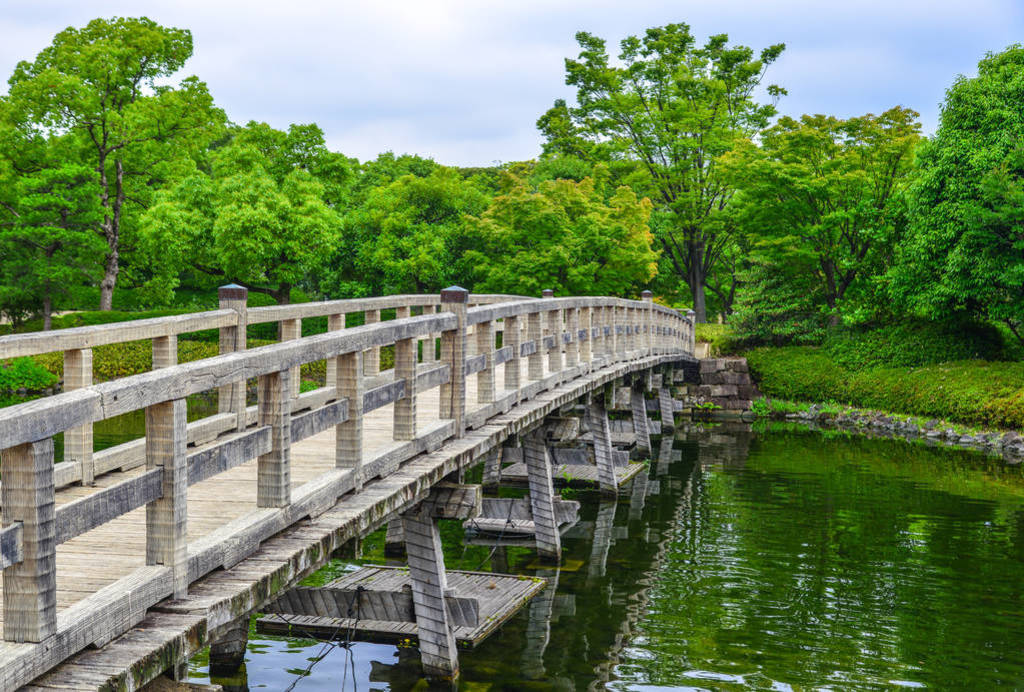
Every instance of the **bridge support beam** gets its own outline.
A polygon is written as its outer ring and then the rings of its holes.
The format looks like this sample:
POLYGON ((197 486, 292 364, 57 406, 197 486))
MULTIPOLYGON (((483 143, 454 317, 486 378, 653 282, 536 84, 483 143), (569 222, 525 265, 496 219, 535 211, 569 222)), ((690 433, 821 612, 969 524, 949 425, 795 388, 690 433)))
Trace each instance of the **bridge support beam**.
POLYGON ((238 618, 221 628, 219 635, 211 642, 209 658, 209 671, 211 676, 234 676, 243 665, 248 641, 249 625, 250 617, 246 615, 238 618))
POLYGON ((674 371, 670 368, 666 368, 661 377, 661 383, 657 390, 658 399, 661 419, 662 436, 668 436, 670 431, 674 430, 675 425, 674 418, 675 411, 673 399, 671 393, 671 387, 674 377, 674 371))
POLYGON ((610 427, 605 402, 605 394, 595 392, 591 397, 591 402, 587 408, 588 426, 593 436, 594 444, 595 463, 598 469, 598 481, 601 494, 607 497, 616 497, 618 488, 615 469, 610 427))
POLYGON ((445 599, 448 594, 447 579, 437 518, 468 518, 479 514, 482 496, 479 486, 462 486, 442 484, 433 489, 430 497, 417 507, 403 514, 401 519, 408 557, 409 573, 412 581, 413 599, 423 670, 428 680, 447 681, 456 679, 460 673, 455 639, 445 599))
POLYGON ((651 451, 651 445, 644 392, 642 388, 644 384, 635 381, 630 390, 630 404, 634 431, 636 438, 636 443, 638 451, 649 454, 651 451))
POLYGON ((547 561, 557 562, 561 560, 560 535, 554 507, 554 493, 551 475, 552 469, 550 458, 542 429, 523 437, 523 455, 527 470, 532 517, 535 525, 535 533, 536 549, 540 558, 547 561))
POLYGON ((390 557, 402 557, 406 556, 405 538, 402 519, 398 516, 388 521, 385 537, 385 556, 390 557))

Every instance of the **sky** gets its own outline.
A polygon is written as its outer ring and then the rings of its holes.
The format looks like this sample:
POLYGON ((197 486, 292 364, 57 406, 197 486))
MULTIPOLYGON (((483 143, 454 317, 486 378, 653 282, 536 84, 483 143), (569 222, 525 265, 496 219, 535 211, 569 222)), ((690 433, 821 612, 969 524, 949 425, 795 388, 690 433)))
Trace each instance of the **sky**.
POLYGON ((919 111, 925 133, 934 133, 944 92, 958 74, 973 75, 980 57, 1024 39, 1024 0, 597 0, 331 0, 170 0, 0 0, 0 71, 7 79, 19 60, 31 60, 65 26, 84 26, 91 18, 145 15, 163 25, 191 29, 196 49, 180 76, 198 75, 233 122, 264 121, 282 130, 292 123, 316 122, 325 132, 330 148, 366 161, 385 151, 420 154, 449 165, 482 166, 537 157, 542 142, 534 123, 558 97, 572 101, 574 91, 564 83, 564 58, 578 55, 574 34, 582 30, 605 38, 614 55, 622 37, 670 23, 686 22, 699 37, 726 32, 732 42, 759 49, 780 42, 788 45, 784 54, 769 70, 765 80, 789 91, 778 105, 782 114, 825 113, 845 118, 900 105, 919 111))

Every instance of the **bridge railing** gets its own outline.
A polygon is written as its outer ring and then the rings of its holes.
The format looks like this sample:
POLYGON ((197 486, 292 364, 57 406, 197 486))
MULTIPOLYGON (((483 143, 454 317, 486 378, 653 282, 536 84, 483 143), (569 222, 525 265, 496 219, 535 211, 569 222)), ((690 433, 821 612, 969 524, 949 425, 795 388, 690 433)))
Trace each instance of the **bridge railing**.
MULTIPOLYGON (((105 643, 139 622, 149 607, 169 596, 184 597, 191 582, 220 567, 229 568, 258 549, 260 542, 305 517, 318 515, 369 480, 389 475, 408 459, 435 448, 545 390, 616 362, 666 354, 692 353, 692 318, 652 303, 648 293, 642 301, 588 297, 487 301, 455 287, 426 302, 398 306, 398 319, 294 339, 89 386, 0 410, 0 503, 4 520, 0 535, 0 565, 3 569, 3 636, 6 641, 41 643, 22 657, 0 657, 0 683, 23 684, 87 645, 105 643), (144 472, 56 507, 53 435, 136 410, 145 410, 144 472), (58 613, 56 609, 56 546, 146 505, 146 565, 58 613), (253 459, 258 459, 256 508, 189 544, 186 533, 188 487, 253 459), (228 392, 234 425, 223 433, 190 448, 185 405, 187 396, 208 391, 228 392), (335 468, 293 489, 290 472, 292 444, 333 427, 335 434, 335 468), (293 373, 304 364, 324 360, 331 364, 331 378, 313 403, 296 404, 293 373), (392 444, 369 452, 363 449, 363 420, 367 413, 392 404, 392 444), (417 418, 417 395, 439 387, 440 418, 423 426, 417 418), (383 347, 394 348, 394 368, 384 373, 366 369, 367 355, 383 347), (254 377, 258 384, 254 421, 236 394, 254 377), (476 377, 476 402, 466 402, 466 377, 476 377), (423 356, 433 350, 435 334, 440 336, 440 361, 423 356), (441 309, 411 317, 413 307, 441 309), (495 373, 503 365, 503 379, 499 388, 495 373), (466 355, 470 333, 475 355, 466 355)), ((236 343, 245 318, 238 309, 234 329, 221 343, 236 343)), ((302 319, 268 309, 255 319, 302 319)))
MULTIPOLYGON (((0 337, 0 359, 64 352, 64 391, 72 391, 93 385, 93 348, 142 340, 151 340, 153 370, 178 364, 178 338, 182 335, 215 329, 219 330, 219 355, 246 349, 246 331, 250 325, 276 323, 282 342, 301 337, 303 319, 327 317, 327 331, 344 330, 347 314, 366 324, 379 323, 383 312, 394 310, 397 318, 436 312, 440 307, 439 295, 398 295, 249 308, 246 288, 232 285, 219 290, 220 310, 0 337)), ((65 432, 62 458, 55 467, 55 486, 61 488, 76 483, 92 486, 96 477, 114 471, 125 471, 145 463, 145 439, 136 439, 94 452, 92 423, 87 423, 65 432)), ((227 431, 254 424, 256 415, 256 406, 246 406, 246 388, 243 382, 224 386, 219 393, 217 414, 187 423, 189 444, 206 442, 227 431)), ((333 362, 327 364, 327 387, 303 394, 299 393, 300 373, 297 367, 290 373, 294 405, 300 409, 317 406, 332 398, 333 362)), ((365 374, 374 375, 380 372, 380 347, 375 347, 367 352, 364 362, 365 374)), ((483 305, 526 297, 498 294, 473 294, 473 305, 483 305)), ((436 362, 436 335, 428 335, 420 342, 425 362, 436 362)))

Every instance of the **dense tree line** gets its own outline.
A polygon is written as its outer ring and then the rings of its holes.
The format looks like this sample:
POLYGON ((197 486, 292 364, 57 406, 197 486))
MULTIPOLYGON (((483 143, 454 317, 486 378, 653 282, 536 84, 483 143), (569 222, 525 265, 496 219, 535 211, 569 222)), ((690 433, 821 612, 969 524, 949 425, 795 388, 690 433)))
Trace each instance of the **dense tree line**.
POLYGON ((580 54, 565 61, 566 83, 577 91, 574 102, 559 100, 536 122, 545 142, 537 160, 479 169, 452 168, 418 156, 387 153, 365 163, 330 150, 316 124, 294 124, 284 132, 259 122, 232 123, 197 76, 170 83, 192 54, 191 33, 140 18, 114 18, 63 31, 33 60, 18 64, 0 104, 0 312, 15 322, 61 309, 185 305, 230 280, 281 304, 302 296, 334 298, 400 292, 430 292, 455 282, 477 291, 633 294, 650 286, 664 302, 695 309, 699 321, 721 316, 752 341, 810 343, 832 328, 913 319, 993 320, 1024 340, 1024 110, 1024 47, 985 56, 976 77, 959 77, 948 90, 937 134, 922 138, 917 112, 898 104, 878 115, 775 117, 785 89, 764 80, 785 47, 781 43, 756 51, 717 34, 700 43, 686 24, 669 24, 623 40, 614 58, 603 39, 580 32, 580 54))

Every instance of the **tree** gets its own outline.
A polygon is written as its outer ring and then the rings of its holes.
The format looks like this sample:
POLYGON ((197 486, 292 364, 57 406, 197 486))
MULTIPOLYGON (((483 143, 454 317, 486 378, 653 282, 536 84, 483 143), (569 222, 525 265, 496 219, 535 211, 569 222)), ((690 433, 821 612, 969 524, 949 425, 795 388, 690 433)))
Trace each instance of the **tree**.
POLYGON ((461 279, 456 276, 456 244, 463 215, 480 213, 488 206, 488 196, 454 169, 438 166, 425 176, 405 175, 370 190, 361 204, 346 215, 344 241, 334 265, 342 269, 343 276, 334 275, 334 287, 347 287, 347 293, 379 294, 436 291, 461 279))
MULTIPOLYGON (((575 107, 559 102, 537 122, 548 143, 545 152, 632 162, 635 173, 630 182, 639 193, 650 196, 665 219, 655 225, 659 244, 689 288, 698 321, 706 321, 705 284, 731 242, 729 227, 715 221, 733 195, 723 180, 715 159, 731 149, 737 140, 766 126, 775 106, 755 103, 752 92, 761 84, 766 69, 784 50, 783 43, 765 48, 756 59, 750 47, 728 46, 726 34, 712 36, 700 47, 685 23, 648 29, 643 37, 629 36, 621 42, 620 66, 611 64, 603 40, 583 31, 575 36, 582 49, 578 60, 566 59, 566 83, 577 88, 575 107)), ((773 84, 766 89, 773 100, 786 92, 773 84)))
POLYGON ((648 224, 651 207, 649 200, 639 200, 629 187, 621 186, 613 191, 607 189, 607 169, 600 165, 593 176, 578 182, 567 179, 543 181, 534 189, 522 178, 510 178, 508 192, 495 198, 488 209, 478 217, 467 217, 465 233, 471 249, 464 254, 463 262, 473 279, 474 290, 539 295, 542 290, 550 288, 563 295, 620 295, 645 284, 654 276, 658 256, 651 248, 652 238, 648 224))
POLYGON ((145 206, 153 179, 165 174, 168 160, 181 158, 205 145, 222 128, 224 114, 214 106, 206 85, 194 77, 184 78, 176 89, 156 82, 179 71, 192 53, 192 36, 188 30, 162 27, 144 18, 93 19, 84 29, 66 28, 31 62, 19 62, 10 81, 9 99, 21 118, 50 134, 72 134, 77 144, 76 160, 94 171, 94 185, 104 213, 95 226, 107 243, 99 309, 112 309, 113 292, 120 272, 125 217, 132 205, 145 206))
POLYGON ((785 116, 761 134, 761 147, 747 141, 720 162, 729 182, 741 191, 734 204, 738 223, 754 236, 754 250, 768 256, 775 267, 802 264, 810 267, 833 324, 839 323, 841 305, 851 297, 874 296, 872 281, 882 277, 890 266, 894 243, 904 225, 903 193, 912 176, 913 153, 920 139, 917 112, 897 106, 877 116, 870 114, 845 120, 825 115, 803 115, 799 121, 785 116))
POLYGON ((210 175, 196 170, 176 185, 160 193, 142 220, 142 231, 149 256, 159 259, 162 286, 166 292, 176 287, 179 274, 190 267, 241 284, 250 290, 272 296, 279 304, 288 304, 292 287, 318 268, 340 240, 340 215, 325 201, 325 186, 306 169, 296 164, 289 169, 242 138, 216 151, 210 175))
POLYGON ((93 278, 105 248, 102 240, 92 232, 92 226, 100 216, 99 202, 90 183, 93 176, 87 168, 70 160, 67 149, 67 137, 46 138, 30 128, 20 127, 8 117, 8 109, 0 107, 0 310, 15 323, 30 314, 43 314, 43 329, 49 329, 55 301, 69 294, 72 289, 93 278))
POLYGON ((1024 139, 1024 47, 1015 45, 1000 53, 991 53, 979 62, 977 78, 959 76, 947 92, 936 134, 922 146, 918 159, 919 175, 909 192, 909 229, 897 248, 897 262, 890 276, 892 296, 903 305, 931 317, 943 317, 958 312, 969 316, 1000 320, 1020 338, 1024 320, 1024 243, 1020 223, 1022 166, 1021 143, 1024 139))

